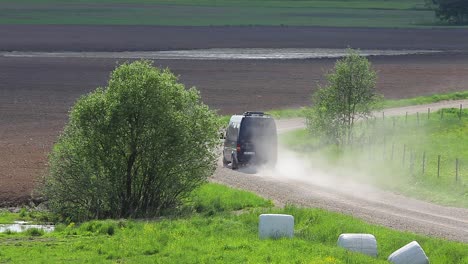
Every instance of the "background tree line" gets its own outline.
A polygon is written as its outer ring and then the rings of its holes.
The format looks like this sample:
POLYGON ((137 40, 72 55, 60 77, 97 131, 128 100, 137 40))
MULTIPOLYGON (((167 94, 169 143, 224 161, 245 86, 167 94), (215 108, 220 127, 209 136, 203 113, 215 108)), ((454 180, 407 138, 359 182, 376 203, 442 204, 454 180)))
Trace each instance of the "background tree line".
POLYGON ((434 10, 436 15, 440 20, 455 24, 464 24, 468 23, 468 0, 425 0, 426 6, 434 10))

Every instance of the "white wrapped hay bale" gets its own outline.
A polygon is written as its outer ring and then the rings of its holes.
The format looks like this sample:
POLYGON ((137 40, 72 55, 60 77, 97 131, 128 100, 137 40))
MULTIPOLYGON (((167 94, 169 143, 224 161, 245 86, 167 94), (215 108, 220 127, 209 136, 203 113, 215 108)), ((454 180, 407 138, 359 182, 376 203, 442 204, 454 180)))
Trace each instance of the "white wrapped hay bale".
POLYGON ((429 264, 429 261, 424 251, 418 243, 418 242, 414 241, 410 243, 401 248, 394 252, 388 257, 388 261, 395 264, 429 264))
POLYGON ((351 251, 358 252, 371 256, 376 257, 377 255, 377 243, 375 237, 371 234, 341 234, 338 239, 337 245, 341 247, 347 249, 351 251))
POLYGON ((291 238, 294 234, 294 217, 290 215, 278 214, 261 214, 259 218, 259 238, 274 238, 287 237, 291 238))

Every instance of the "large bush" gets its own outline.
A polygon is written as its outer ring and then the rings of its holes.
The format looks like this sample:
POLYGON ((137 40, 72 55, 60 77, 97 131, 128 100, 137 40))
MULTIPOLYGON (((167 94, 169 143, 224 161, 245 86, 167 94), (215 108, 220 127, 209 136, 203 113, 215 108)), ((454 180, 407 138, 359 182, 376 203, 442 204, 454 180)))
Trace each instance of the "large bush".
POLYGON ((207 106, 200 102, 199 92, 193 88, 188 91, 169 70, 162 70, 152 67, 148 60, 123 64, 113 71, 107 86, 80 98, 70 112, 70 120, 49 156, 50 172, 46 178, 44 192, 48 200, 50 208, 64 217, 79 221, 92 218, 109 218, 134 217, 158 215, 166 209, 174 207, 180 199, 202 183, 213 173, 216 163, 215 149, 218 141, 218 117, 207 106))

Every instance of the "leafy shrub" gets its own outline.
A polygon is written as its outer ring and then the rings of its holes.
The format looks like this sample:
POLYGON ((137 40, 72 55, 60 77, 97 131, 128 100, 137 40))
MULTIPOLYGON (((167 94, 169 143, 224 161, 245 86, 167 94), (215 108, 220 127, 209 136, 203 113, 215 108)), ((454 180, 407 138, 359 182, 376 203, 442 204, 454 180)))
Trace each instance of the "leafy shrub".
POLYGON ((22 207, 19 212, 19 216, 20 218, 24 218, 28 216, 28 213, 26 208, 24 207, 22 207))
POLYGON ((200 101, 199 93, 194 88, 187 90, 168 69, 162 70, 152 67, 148 61, 137 61, 119 66, 111 75, 108 85, 80 98, 70 112, 69 122, 49 156, 50 172, 46 178, 44 191, 53 212, 60 214, 63 219, 68 218, 73 221, 92 219, 158 216, 166 209, 175 207, 181 199, 205 181, 214 171, 216 164, 216 147, 219 143, 218 134, 219 122, 216 114, 200 101))

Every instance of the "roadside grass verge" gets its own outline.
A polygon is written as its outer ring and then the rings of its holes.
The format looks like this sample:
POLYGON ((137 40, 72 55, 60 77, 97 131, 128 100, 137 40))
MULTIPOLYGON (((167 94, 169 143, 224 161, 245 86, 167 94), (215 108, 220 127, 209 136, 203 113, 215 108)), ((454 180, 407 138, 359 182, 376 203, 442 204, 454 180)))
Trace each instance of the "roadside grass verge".
POLYGON ((0 11, 0 24, 67 24, 104 25, 161 25, 184 26, 269 25, 355 27, 419 28, 430 27, 454 27, 438 22, 435 17, 434 12, 426 8, 423 0, 397 1, 376 1, 368 0, 334 1, 318 0, 312 1, 242 0, 202 0, 198 1, 180 0, 138 0, 134 1, 124 0, 107 0, 98 2, 89 0, 74 2, 62 0, 43 0, 39 1, 27 0, 14 1, 10 0, 2 0, 3 7, 0 11))
POLYGON ((67 225, 59 224, 54 232, 38 234, 36 232, 0 234, 0 262, 15 263, 38 263, 71 262, 113 263, 117 262, 134 263, 325 263, 387 263, 386 259, 393 251, 414 240, 418 241, 424 249, 432 263, 468 263, 468 248, 466 244, 418 235, 369 224, 352 217, 317 209, 298 208, 293 206, 282 208, 273 208, 270 202, 247 192, 229 188, 216 184, 208 184, 196 191, 187 206, 205 205, 198 213, 194 211, 189 215, 148 220, 113 220, 91 221, 78 225, 71 223, 67 225), (295 237, 291 239, 258 239, 258 216, 262 213, 279 213, 290 214, 295 217, 295 237), (376 259, 360 254, 347 251, 336 246, 337 237, 342 233, 359 233, 373 233, 377 237, 379 255, 376 259), (211 204, 219 204, 221 209, 209 214, 211 204), (237 204, 231 199, 239 199, 243 201, 237 204))
POLYGON ((452 108, 439 110, 430 114, 429 119, 427 114, 404 116, 360 122, 356 124, 356 135, 361 135, 353 145, 342 148, 321 145, 318 139, 310 136, 306 129, 290 132, 280 136, 284 145, 302 154, 312 161, 318 158, 327 160, 330 166, 349 168, 364 174, 360 180, 407 195, 446 205, 458 206, 468 208, 468 149, 466 143, 468 139, 468 110, 463 110, 461 120, 459 116, 459 109, 452 108))
POLYGON ((422 96, 404 99, 390 100, 384 100, 382 104, 382 108, 390 108, 424 104, 434 103, 442 101, 457 100, 468 99, 468 90, 463 91, 448 93, 435 94, 426 96, 422 96))

